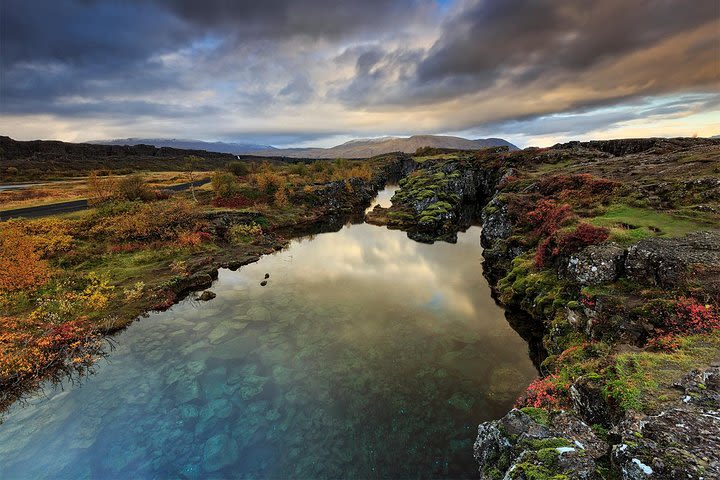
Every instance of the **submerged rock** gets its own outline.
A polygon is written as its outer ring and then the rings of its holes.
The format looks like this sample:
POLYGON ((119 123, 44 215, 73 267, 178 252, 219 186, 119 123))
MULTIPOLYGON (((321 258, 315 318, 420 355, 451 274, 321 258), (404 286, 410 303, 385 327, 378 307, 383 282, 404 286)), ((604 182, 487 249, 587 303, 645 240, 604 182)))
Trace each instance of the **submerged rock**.
POLYGON ((201 301, 208 301, 213 299, 216 298, 216 294, 213 292, 209 290, 204 290, 197 298, 196 296, 196 300, 201 301))
POLYGON ((228 466, 233 464, 237 461, 239 453, 239 449, 236 441, 227 435, 223 434, 219 434, 212 437, 205 442, 203 449, 203 466, 206 472, 214 472, 228 466))

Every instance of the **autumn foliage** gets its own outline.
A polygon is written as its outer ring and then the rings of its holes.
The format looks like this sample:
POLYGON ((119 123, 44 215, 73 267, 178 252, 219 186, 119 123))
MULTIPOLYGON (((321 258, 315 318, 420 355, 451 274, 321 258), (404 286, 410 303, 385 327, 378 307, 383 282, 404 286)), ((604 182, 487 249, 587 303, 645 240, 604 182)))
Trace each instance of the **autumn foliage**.
POLYGON ((545 265, 549 259, 560 256, 570 255, 579 251, 586 246, 602 243, 609 237, 609 230, 602 227, 598 227, 585 223, 580 223, 574 230, 564 233, 556 232, 552 235, 544 239, 538 246, 536 251, 535 262, 536 266, 541 267, 545 265))
POLYGON ((537 408, 556 409, 561 408, 563 403, 563 397, 556 384, 558 380, 557 375, 550 375, 543 378, 539 378, 533 381, 527 388, 525 393, 518 401, 516 406, 521 407, 529 406, 537 408))
POLYGON ((25 289, 34 289, 46 282, 51 275, 46 261, 42 259, 38 243, 34 238, 25 234, 20 226, 10 221, 0 225, 0 291, 13 292, 25 289))

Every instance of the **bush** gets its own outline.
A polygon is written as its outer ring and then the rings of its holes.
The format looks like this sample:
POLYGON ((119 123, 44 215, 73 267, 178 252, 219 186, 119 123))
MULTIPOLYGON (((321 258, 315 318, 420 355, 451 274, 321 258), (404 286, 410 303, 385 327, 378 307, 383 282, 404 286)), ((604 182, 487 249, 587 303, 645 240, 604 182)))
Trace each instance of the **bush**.
POLYGON ((34 289, 42 285, 49 279, 50 275, 47 262, 41 259, 41 255, 38 244, 34 238, 25 234, 22 228, 12 222, 6 222, 0 229, 0 291, 12 292, 25 289, 34 289))
POLYGON ((262 230, 261 226, 254 222, 250 224, 238 224, 232 225, 228 231, 228 236, 230 241, 235 244, 247 243, 256 238, 262 235, 262 230))
POLYGON ((229 198, 238 194, 239 190, 235 175, 225 172, 216 172, 212 179, 212 185, 216 198, 229 198))
POLYGON ((528 212, 526 217, 529 224, 534 227, 533 233, 538 236, 552 235, 561 227, 568 223, 573 217, 573 210, 569 204, 559 204, 553 200, 542 199, 537 202, 534 209, 528 212))
POLYGON ((575 230, 563 234, 556 232, 543 240, 537 247, 535 259, 535 265, 538 267, 543 267, 549 259, 560 256, 566 256, 577 252, 587 246, 601 243, 608 239, 610 233, 608 229, 601 227, 596 227, 586 223, 582 223, 577 226, 575 230))
POLYGON ((273 198, 275 206, 282 207, 287 206, 289 202, 284 188, 279 188, 275 193, 273 198))
POLYGON ((142 176, 135 174, 122 177, 117 183, 115 187, 115 197, 119 199, 133 201, 147 201, 155 199, 155 195, 148 187, 142 176))
POLYGON ((162 201, 144 204, 135 204, 131 209, 99 219, 95 224, 90 227, 90 234, 106 235, 123 241, 134 240, 176 240, 179 234, 192 229, 194 222, 192 215, 192 206, 190 202, 182 199, 175 199, 167 201, 162 201))
POLYGON ((93 171, 90 174, 87 181, 88 201, 90 205, 98 205, 111 200, 115 193, 116 186, 115 183, 115 178, 107 176, 106 172, 93 171))
POLYGON ((265 170, 253 175, 252 181, 260 190, 269 195, 274 195, 279 190, 285 188, 285 181, 283 177, 269 170, 265 170))
POLYGON ((242 177, 249 174, 250 169, 247 163, 242 161, 233 161, 228 164, 227 168, 229 172, 238 177, 242 177))

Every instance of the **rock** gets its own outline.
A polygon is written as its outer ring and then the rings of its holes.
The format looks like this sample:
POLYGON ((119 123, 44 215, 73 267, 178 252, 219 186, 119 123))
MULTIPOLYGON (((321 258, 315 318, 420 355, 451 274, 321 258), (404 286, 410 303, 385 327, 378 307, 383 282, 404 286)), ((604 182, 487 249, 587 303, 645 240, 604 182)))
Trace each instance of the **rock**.
POLYGON ((262 286, 266 286, 268 282, 265 280, 264 280, 260 282, 261 287, 262 286))
POLYGON ((587 421, 593 424, 600 424, 607 425, 614 416, 605 400, 601 390, 590 380, 580 376, 573 384, 570 388, 570 394, 573 404, 573 408, 587 421))
POLYGON ((625 250, 618 244, 613 242, 602 244, 589 246, 575 254, 571 255, 561 275, 580 285, 598 285, 615 281, 620 275, 622 271, 625 254, 625 250))
POLYGON ((220 434, 212 437, 205 442, 203 449, 203 466, 205 471, 210 472, 214 472, 235 463, 238 459, 239 449, 236 441, 225 434, 220 434))
POLYGON ((388 224, 388 213, 389 209, 378 205, 371 211, 365 214, 365 222, 374 225, 380 226, 384 226, 388 224))
POLYGON ((628 415, 614 430, 621 436, 621 442, 614 446, 611 457, 612 464, 623 473, 623 478, 635 480, 650 478, 720 478, 720 417, 716 414, 720 407, 720 367, 714 366, 705 369, 692 371, 675 385, 682 391, 676 402, 670 404, 654 415, 628 415))
POLYGON ((264 277, 266 279, 268 279, 270 276, 269 272, 268 274, 267 272, 264 277))
POLYGON ((196 300, 201 301, 208 301, 213 299, 217 296, 216 295, 215 293, 209 290, 204 290, 197 298, 196 296, 196 300))
POLYGON ((474 445, 474 456, 479 465, 480 478, 555 478, 554 475, 564 476, 559 478, 597 479, 595 460, 604 456, 608 450, 607 444, 596 436, 590 427, 579 419, 567 413, 552 415, 545 411, 547 425, 541 423, 540 417, 534 418, 523 410, 512 409, 503 419, 482 423, 478 429, 478 435, 474 445))
POLYGON ((631 280, 644 284, 649 284, 667 288, 674 288, 686 285, 690 282, 701 283, 708 292, 720 292, 720 231, 712 232, 697 232, 682 238, 652 238, 643 240, 628 249, 624 267, 627 275, 631 280))
POLYGON ((509 216, 507 205, 496 197, 494 197, 483 210, 481 215, 483 227, 481 234, 481 241, 484 247, 491 247, 499 240, 505 240, 511 235, 512 229, 512 223, 509 216))

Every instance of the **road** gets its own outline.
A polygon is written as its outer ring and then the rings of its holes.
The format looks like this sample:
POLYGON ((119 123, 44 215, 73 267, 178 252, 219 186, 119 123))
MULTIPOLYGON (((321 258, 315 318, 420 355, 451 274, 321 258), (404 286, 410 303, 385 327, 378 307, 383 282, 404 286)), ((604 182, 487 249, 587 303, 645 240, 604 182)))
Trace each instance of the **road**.
MULTIPOLYGON (((13 218, 37 218, 54 215, 81 211, 90 207, 86 199, 81 200, 77 200, 46 205, 13 209, 12 210, 0 211, 0 221, 7 220, 13 218)), ((165 187, 161 190, 177 191, 181 191, 189 189, 191 184, 197 187, 210 182, 210 179, 204 179, 193 182, 189 182, 165 187)))

